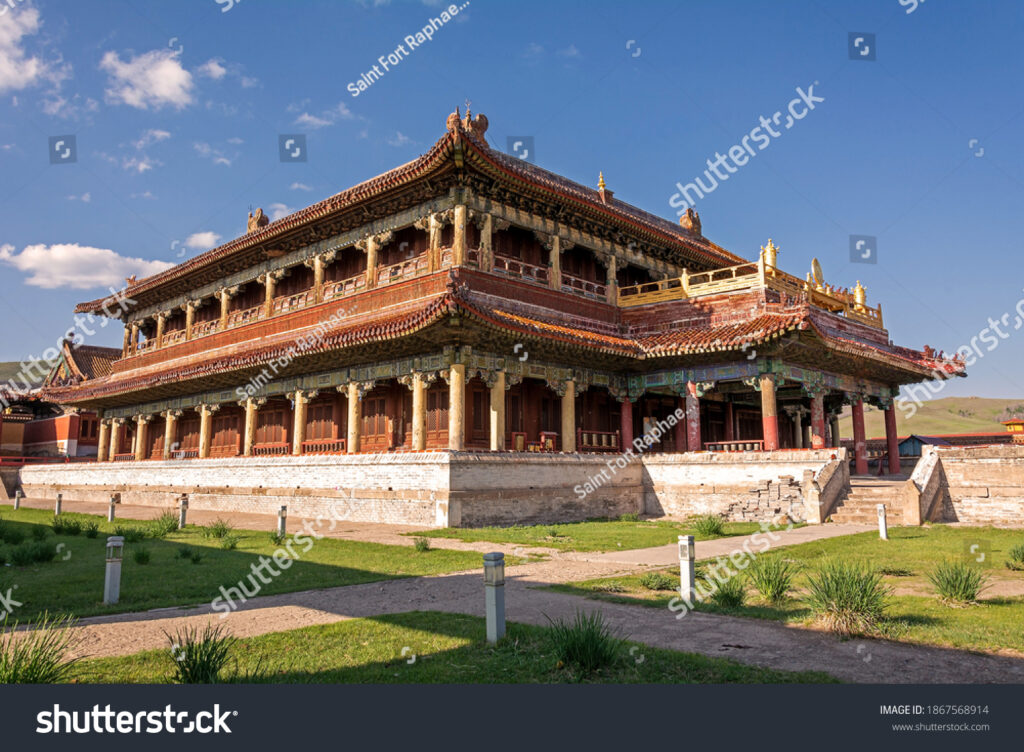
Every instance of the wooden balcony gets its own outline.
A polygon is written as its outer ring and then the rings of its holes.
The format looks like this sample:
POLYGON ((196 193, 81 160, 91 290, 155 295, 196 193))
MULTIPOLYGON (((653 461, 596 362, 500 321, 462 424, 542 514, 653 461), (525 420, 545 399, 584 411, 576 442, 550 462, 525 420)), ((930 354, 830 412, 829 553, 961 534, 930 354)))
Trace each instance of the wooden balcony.
POLYGON ((113 455, 112 461, 117 462, 130 462, 135 460, 135 455, 132 453, 121 453, 113 455))
POLYGON ((228 318, 228 328, 232 328, 263 319, 265 317, 266 309, 265 305, 262 304, 251 308, 231 313, 228 318))
POLYGON ((346 454, 347 439, 318 439, 314 440, 303 441, 301 449, 303 455, 312 454, 346 454))
POLYGON ((291 450, 291 444, 286 442, 276 443, 257 444, 253 446, 253 456, 284 456, 290 454, 291 450))
POLYGON ((413 258, 391 265, 378 268, 377 273, 377 282, 379 286, 414 278, 427 273, 429 268, 429 261, 426 254, 422 254, 413 258))
POLYGON ((194 323, 192 329, 192 339, 204 336, 217 332, 219 327, 219 319, 213 319, 208 321, 194 323))
POLYGON ((796 297, 806 297, 812 305, 878 329, 884 329, 881 306, 871 307, 858 302, 856 293, 803 280, 757 261, 705 272, 690 274, 684 270, 683 276, 659 281, 624 287, 618 290, 617 302, 620 307, 631 307, 669 301, 690 299, 738 291, 769 289, 796 297))
POLYGON ((522 261, 508 257, 495 255, 492 271, 497 274, 546 286, 549 284, 549 269, 545 266, 532 265, 522 261))
POLYGON ((366 273, 359 273, 361 274, 340 281, 325 283, 323 290, 323 301, 330 300, 359 292, 366 289, 366 273))
POLYGON ((290 296, 275 298, 272 303, 272 310, 273 314, 280 314, 307 307, 316 303, 316 291, 314 287, 307 290, 290 296))
POLYGON ((705 450, 715 452, 763 451, 764 444, 763 440, 733 440, 735 441, 707 442, 703 445, 705 450))
POLYGON ((603 301, 607 299, 607 285, 602 283, 593 282, 564 273, 562 273, 561 286, 562 291, 584 296, 603 301))

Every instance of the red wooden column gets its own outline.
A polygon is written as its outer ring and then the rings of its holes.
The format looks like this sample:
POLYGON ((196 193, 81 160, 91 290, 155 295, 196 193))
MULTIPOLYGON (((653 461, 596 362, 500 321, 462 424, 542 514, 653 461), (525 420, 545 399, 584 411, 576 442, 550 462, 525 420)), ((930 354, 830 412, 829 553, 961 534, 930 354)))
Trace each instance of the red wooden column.
POLYGON ((855 474, 860 475, 867 475, 868 469, 864 417, 864 411, 863 400, 859 399, 852 406, 852 416, 854 439, 855 463, 855 474))
POLYGON ((632 404, 629 399, 623 399, 621 407, 621 438, 623 450, 630 448, 633 443, 633 421, 632 404))
POLYGON ((687 383, 687 392, 685 402, 686 410, 685 408, 687 431, 687 447, 688 451, 702 451, 700 416, 700 406, 697 389, 697 384, 691 381, 687 383))
POLYGON ((727 400, 725 403, 725 433, 724 435, 725 441, 732 441, 736 440, 734 428, 734 410, 732 402, 727 400))
POLYGON ((826 447, 825 434, 825 423, 823 395, 819 394, 811 396, 811 449, 822 449, 826 447))
POLYGON ((759 379, 762 406, 763 440, 765 450, 777 450, 779 446, 775 380, 771 374, 762 374, 759 379))
POLYGON ((898 444, 897 427, 895 405, 891 403, 884 410, 885 427, 887 444, 889 473, 894 474, 899 474, 901 470, 898 444))
POLYGON ((684 418, 676 423, 674 427, 674 441, 677 452, 683 452, 687 451, 687 431, 685 415, 686 415, 686 402, 685 397, 677 397, 677 404, 678 411, 683 414, 684 418))

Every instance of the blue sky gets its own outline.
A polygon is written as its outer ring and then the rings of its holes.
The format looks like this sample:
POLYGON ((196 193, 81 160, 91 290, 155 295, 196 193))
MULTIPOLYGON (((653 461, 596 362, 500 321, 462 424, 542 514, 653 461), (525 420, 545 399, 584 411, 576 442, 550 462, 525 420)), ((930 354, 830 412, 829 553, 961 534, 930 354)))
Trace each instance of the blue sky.
MULTIPOLYGON (((779 266, 802 277, 817 256, 830 283, 849 287, 861 279, 898 344, 956 350, 1009 312, 1008 333, 971 368, 971 377, 951 385, 942 394, 1024 398, 1024 332, 1011 326, 1024 290, 1017 219, 1024 196, 1022 3, 861 0, 846 2, 504 2, 475 0, 355 98, 346 88, 448 6, 441 3, 232 0, 0 0, 0 191, 0 361, 39 355, 71 325, 74 303, 97 297, 128 274, 144 275, 241 234, 250 205, 277 217, 418 156, 443 134, 446 115, 467 99, 490 119, 489 141, 504 151, 510 136, 533 136, 537 164, 592 186, 600 170, 618 198, 673 219, 672 195, 760 123, 809 87, 824 100, 697 203, 706 237, 751 259, 770 236, 781 249, 779 266), (278 135, 303 133, 308 139, 308 162, 281 163, 278 135), (877 264, 850 263, 850 234, 877 236, 877 264), (74 135, 77 161, 50 164, 51 140, 74 135), (873 59, 849 59, 850 32, 874 34, 873 59)), ((108 326, 87 341, 119 346, 121 333, 108 326)))

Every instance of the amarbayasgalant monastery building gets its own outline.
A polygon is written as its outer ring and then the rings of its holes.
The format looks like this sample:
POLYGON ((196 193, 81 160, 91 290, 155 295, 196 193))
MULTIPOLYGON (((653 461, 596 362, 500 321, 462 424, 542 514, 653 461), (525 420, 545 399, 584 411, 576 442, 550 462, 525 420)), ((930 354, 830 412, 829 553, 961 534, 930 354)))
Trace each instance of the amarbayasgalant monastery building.
MULTIPOLYGON (((122 295, 135 302, 127 312, 103 299, 81 303, 76 311, 104 315, 116 310, 125 324, 123 351, 108 375, 49 390, 53 401, 99 414, 98 463, 28 468, 21 475, 30 492, 60 489, 70 498, 104 500, 115 491, 126 501, 168 506, 184 491, 194 507, 272 511, 287 504, 291 514, 454 526, 575 519, 633 512, 676 515, 713 511, 737 519, 770 518, 781 512, 816 522, 813 499, 848 483, 846 450, 838 448, 837 414, 852 404, 856 437, 862 447, 864 402, 885 408, 891 449, 896 439, 893 398, 901 384, 964 374, 961 362, 891 344, 879 306, 870 305, 862 286, 844 290, 825 283, 818 267, 804 279, 778 269, 778 250, 770 240, 752 262, 708 241, 692 209, 678 225, 621 202, 601 182, 593 190, 488 147, 486 117, 455 112, 443 137, 420 158, 273 223, 256 211, 246 235, 148 279, 130 281, 122 295)), ((867 469, 862 449, 854 469, 867 469)))

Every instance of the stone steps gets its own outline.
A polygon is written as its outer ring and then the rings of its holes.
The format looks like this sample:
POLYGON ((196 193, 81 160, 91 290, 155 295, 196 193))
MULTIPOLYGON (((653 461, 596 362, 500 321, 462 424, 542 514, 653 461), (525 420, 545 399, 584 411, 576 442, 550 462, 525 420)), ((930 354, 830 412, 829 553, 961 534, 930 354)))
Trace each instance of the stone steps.
POLYGON ((890 517, 897 500, 900 489, 905 479, 897 476, 891 476, 885 479, 855 477, 851 479, 851 492, 837 507, 831 516, 831 521, 840 524, 870 524, 877 522, 877 504, 885 504, 890 517))

